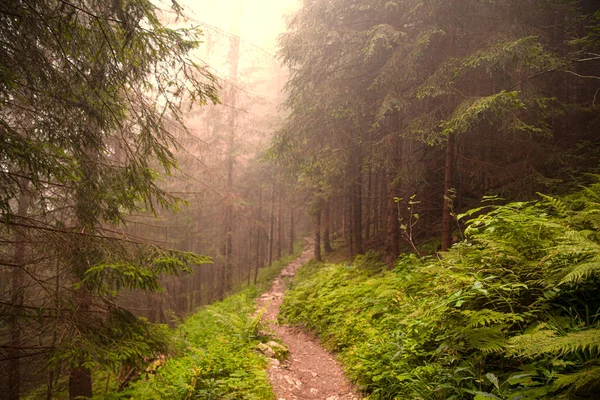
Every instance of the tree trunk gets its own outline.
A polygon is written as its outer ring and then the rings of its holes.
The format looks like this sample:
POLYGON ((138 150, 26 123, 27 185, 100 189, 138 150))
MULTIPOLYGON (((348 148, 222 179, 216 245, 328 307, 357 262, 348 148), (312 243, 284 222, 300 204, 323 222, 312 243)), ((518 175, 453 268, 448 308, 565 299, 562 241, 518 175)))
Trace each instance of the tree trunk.
POLYGON ((320 233, 321 227, 321 210, 320 208, 315 212, 313 229, 314 235, 314 257, 315 261, 320 262, 322 261, 321 250, 321 237, 320 233))
POLYGON ((254 277, 254 283, 256 286, 257 282, 258 273, 260 265, 260 250, 261 234, 263 226, 262 223, 262 188, 259 188, 259 197, 257 229, 256 251, 256 255, 254 277))
POLYGON ((277 220, 278 224, 278 228, 277 255, 277 259, 281 259, 282 255, 283 233, 282 209, 282 193, 283 191, 281 185, 279 185, 278 202, 278 215, 277 220))
POLYGON ((92 388, 92 378, 90 370, 82 366, 78 366, 72 368, 70 372, 69 379, 69 400, 75 399, 79 397, 89 398, 93 397, 92 388))
POLYGON ((380 232, 384 233, 387 239, 387 223, 388 219, 387 214, 388 196, 389 184, 387 180, 387 171, 383 170, 381 176, 381 182, 380 201, 379 214, 378 218, 379 220, 380 232))
MULTIPOLYGON (((18 314, 22 311, 20 307, 24 301, 24 287, 23 283, 25 263, 25 254, 26 238, 22 231, 17 230, 15 236, 15 250, 13 258, 13 264, 11 276, 11 303, 14 309, 10 319, 11 330, 10 333, 10 348, 8 352, 9 364, 8 391, 7 395, 9 400, 18 400, 20 396, 21 370, 21 331, 20 322, 18 314)), ((21 179, 20 191, 17 209, 17 214, 19 218, 26 218, 30 200, 28 183, 25 179, 21 179)))
POLYGON ((294 229, 294 207, 292 204, 290 212, 290 230, 289 243, 289 247, 288 251, 291 256, 294 252, 295 233, 294 229))
POLYGON ((271 203, 270 222, 270 229, 269 242, 268 265, 272 265, 274 249, 274 223, 275 211, 274 213, 275 207, 275 185, 273 182, 272 191, 271 203))
POLYGON ((356 248, 356 254, 360 254, 364 253, 364 250, 362 236, 363 232, 362 225, 362 175, 359 170, 354 186, 354 194, 353 198, 354 202, 354 221, 355 225, 354 229, 356 248))
POLYGON ((330 243, 330 218, 331 220, 330 213, 330 204, 331 203, 327 202, 324 207, 323 216, 324 221, 323 222, 323 241, 324 249, 325 253, 331 253, 333 250, 330 243))
POLYGON ((451 214, 452 210, 452 206, 450 196, 452 187, 453 189, 454 171, 454 146, 455 140, 454 135, 450 134, 446 146, 445 172, 444 187, 444 196, 442 224, 442 236, 441 251, 446 251, 452 246, 452 218, 451 214))
POLYGON ((373 213, 372 217, 373 227, 373 236, 377 236, 379 232, 378 215, 379 215, 378 211, 379 207, 378 206, 380 202, 379 195, 379 182, 378 180, 379 174, 377 171, 374 175, 374 182, 373 186, 374 196, 372 200, 373 204, 373 213))
MULTIPOLYGON (((79 397, 88 398, 93 397, 92 388, 92 375, 90 369, 83 366, 86 359, 80 358, 78 362, 72 364, 69 377, 69 400, 71 400, 79 397)), ((87 318, 90 310, 90 296, 91 296, 84 283, 84 285, 76 290, 74 294, 74 303, 76 311, 76 317, 79 319, 83 319, 87 318)), ((80 278, 77 273, 74 277, 76 283, 80 282, 80 278)), ((86 324, 83 320, 81 323, 86 324)))
POLYGON ((389 268, 393 267, 394 264, 399 255, 399 247, 398 243, 399 237, 399 231, 398 208, 395 199, 397 196, 397 191, 393 182, 394 178, 393 173, 388 173, 387 216, 387 220, 386 227, 387 231, 386 238, 386 262, 389 268))
POLYGON ((355 251, 355 247, 354 234, 355 224, 353 219, 355 214, 354 211, 355 203, 353 198, 354 196, 354 188, 352 184, 348 190, 348 198, 349 198, 347 214, 348 232, 348 239, 349 243, 350 253, 352 255, 356 254, 355 251))
POLYGON ((365 209, 365 216, 366 220, 364 230, 365 228, 365 239, 368 240, 371 234, 371 219, 372 197, 372 173, 369 167, 368 176, 367 191, 365 209))

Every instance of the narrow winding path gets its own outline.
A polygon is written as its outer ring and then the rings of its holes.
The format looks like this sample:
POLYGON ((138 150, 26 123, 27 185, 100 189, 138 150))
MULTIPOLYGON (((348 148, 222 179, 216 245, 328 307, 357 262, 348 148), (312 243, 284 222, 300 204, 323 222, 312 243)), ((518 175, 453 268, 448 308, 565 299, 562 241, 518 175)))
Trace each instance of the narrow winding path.
POLYGON ((283 299, 286 286, 286 279, 292 278, 299 267, 312 258, 313 248, 313 242, 307 239, 304 251, 300 257, 286 266, 282 271, 279 277, 275 280, 271 289, 260 297, 258 307, 267 309, 263 315, 263 320, 288 348, 290 354, 288 360, 280 363, 273 359, 268 371, 270 381, 278 400, 301 400, 308 399, 331 400, 359 400, 361 397, 345 376, 341 367, 332 355, 320 346, 312 336, 298 329, 283 325, 277 324, 277 318, 283 299))

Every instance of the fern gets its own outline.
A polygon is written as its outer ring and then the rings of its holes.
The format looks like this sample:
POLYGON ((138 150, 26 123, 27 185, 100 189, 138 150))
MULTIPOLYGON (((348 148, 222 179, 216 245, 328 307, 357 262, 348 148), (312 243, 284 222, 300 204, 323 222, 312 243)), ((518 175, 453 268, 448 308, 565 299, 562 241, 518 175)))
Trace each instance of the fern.
POLYGON ((468 317, 467 326, 471 328, 476 328, 480 326, 485 326, 489 325, 493 323, 520 322, 524 321, 524 317, 518 314, 510 313, 504 313, 486 309, 481 310, 466 310, 461 313, 468 317))
POLYGON ((592 398, 597 396, 600 384, 600 367, 596 366, 592 366, 569 374, 562 374, 558 375, 552 386, 554 392, 561 392, 564 394, 558 398, 592 398))
POLYGON ((580 283, 585 281, 591 277, 595 277, 600 276, 600 259, 596 258, 594 261, 581 264, 579 264, 570 269, 566 276, 561 280, 560 284, 571 283, 580 283))
POLYGON ((482 328, 466 328, 461 331, 465 339, 472 348, 479 350, 484 353, 500 353, 504 351, 506 344, 506 340, 505 335, 502 331, 501 327, 486 327, 482 328))
POLYGON ((541 197, 544 201, 544 203, 548 204, 551 206, 562 216, 566 215, 568 210, 566 204, 560 199, 551 196, 545 195, 541 193, 537 193, 537 195, 541 197))
POLYGON ((600 352, 600 328, 593 328, 581 331, 571 332, 563 336, 558 336, 554 330, 543 329, 531 334, 526 334, 513 337, 509 341, 511 352, 516 355, 531 358, 543 355, 549 354, 557 356, 563 356, 578 352, 582 353, 586 352, 596 357, 600 352))

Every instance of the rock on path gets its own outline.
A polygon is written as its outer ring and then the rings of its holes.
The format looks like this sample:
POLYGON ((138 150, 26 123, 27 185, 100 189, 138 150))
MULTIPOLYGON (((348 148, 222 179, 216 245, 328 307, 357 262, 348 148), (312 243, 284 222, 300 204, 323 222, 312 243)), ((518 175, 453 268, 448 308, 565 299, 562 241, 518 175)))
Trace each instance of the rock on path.
POLYGON ((311 399, 334 400, 359 400, 361 397, 345 376, 341 367, 334 357, 319 345, 317 341, 307 333, 292 327, 278 325, 277 316, 282 303, 285 289, 285 278, 292 278, 300 266, 312 258, 313 242, 307 239, 306 245, 301 257, 287 265, 273 284, 270 290, 261 296, 258 303, 259 309, 264 308, 263 320, 289 349, 289 358, 281 363, 275 360, 270 364, 268 372, 270 381, 278 400, 297 400, 311 399))

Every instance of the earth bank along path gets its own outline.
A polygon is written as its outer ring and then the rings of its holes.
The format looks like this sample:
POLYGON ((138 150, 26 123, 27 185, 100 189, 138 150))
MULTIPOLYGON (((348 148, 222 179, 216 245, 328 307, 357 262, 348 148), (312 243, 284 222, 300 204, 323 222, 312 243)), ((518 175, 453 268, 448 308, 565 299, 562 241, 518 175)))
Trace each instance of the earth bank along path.
POLYGON ((316 340, 304 331, 277 323, 277 318, 286 286, 285 280, 293 277, 297 269, 312 258, 314 244, 312 240, 306 239, 304 251, 300 257, 286 266, 275 280, 270 290, 260 297, 258 303, 259 309, 265 308, 262 320, 283 342, 289 350, 289 358, 281 363, 273 359, 268 369, 269 379, 278 400, 299 400, 310 399, 333 400, 360 400, 361 397, 345 376, 341 367, 335 358, 318 344, 316 340))

